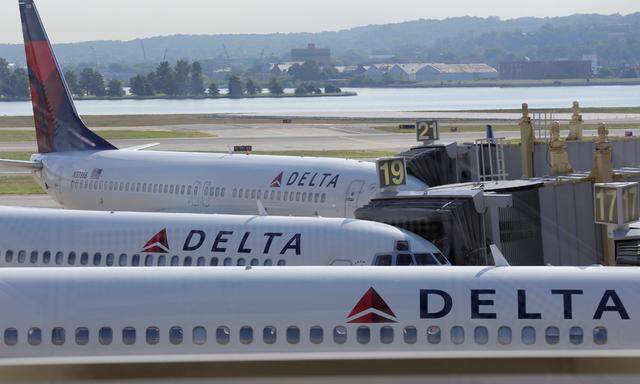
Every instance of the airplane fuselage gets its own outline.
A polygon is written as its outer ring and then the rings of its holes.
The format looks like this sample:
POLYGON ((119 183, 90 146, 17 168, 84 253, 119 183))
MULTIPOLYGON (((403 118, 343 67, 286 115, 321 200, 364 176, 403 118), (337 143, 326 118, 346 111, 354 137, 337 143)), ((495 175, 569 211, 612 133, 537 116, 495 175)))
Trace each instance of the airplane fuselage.
MULTIPOLYGON (((375 164, 370 162, 340 159, 320 158, 146 151, 108 150, 65 152, 37 155, 32 158, 43 162, 43 169, 36 172, 36 177, 45 189, 65 208, 99 210, 255 214, 259 212, 258 201, 270 215, 282 215, 340 217, 353 217, 354 210, 364 205, 379 191, 375 164)), ((411 176, 406 189, 423 190, 425 185, 411 176)))

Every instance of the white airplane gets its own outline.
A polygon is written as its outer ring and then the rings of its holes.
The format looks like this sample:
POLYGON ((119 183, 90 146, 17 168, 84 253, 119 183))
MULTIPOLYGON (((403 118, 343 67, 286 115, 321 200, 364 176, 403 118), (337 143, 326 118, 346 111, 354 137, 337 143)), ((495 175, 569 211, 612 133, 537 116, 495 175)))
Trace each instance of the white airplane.
POLYGON ((417 235, 386 224, 352 219, 305 217, 252 216, 209 214, 81 211, 53 209, 0 207, 0 267, 143 266, 322 265, 449 265, 448 261, 434 245, 417 235))
POLYGON ((0 365, 177 362, 285 361, 344 360, 414 361, 417 367, 437 364, 444 359, 470 359, 491 358, 505 365, 518 358, 545 358, 573 363, 580 358, 627 358, 640 356, 638 284, 640 269, 599 267, 388 267, 316 267, 168 268, 84 268, 82 272, 69 268, 13 268, 0 270, 1 343, 0 365))
MULTIPOLYGON (((20 0, 19 5, 22 22, 34 114, 38 152, 28 161, 0 160, 0 164, 32 169, 37 180, 47 192, 64 207, 77 209, 255 214, 264 208, 269 214, 305 216, 352 217, 355 209, 366 204, 378 191, 378 178, 375 165, 370 162, 341 159, 233 154, 218 154, 140 151, 150 145, 120 150, 87 128, 78 115, 64 79, 50 45, 33 0, 20 0)), ((422 190, 427 186, 414 177, 408 177, 407 190, 422 190)))

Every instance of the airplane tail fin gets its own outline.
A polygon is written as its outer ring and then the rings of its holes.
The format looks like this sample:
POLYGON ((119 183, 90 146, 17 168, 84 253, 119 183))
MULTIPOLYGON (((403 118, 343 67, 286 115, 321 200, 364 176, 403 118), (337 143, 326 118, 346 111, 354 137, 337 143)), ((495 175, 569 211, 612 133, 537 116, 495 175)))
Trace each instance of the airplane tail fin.
POLYGON ((19 0, 19 6, 22 24, 35 124, 37 145, 39 153, 61 152, 79 150, 100 150, 117 149, 112 144, 88 129, 77 113, 69 90, 52 49, 33 0, 19 0))

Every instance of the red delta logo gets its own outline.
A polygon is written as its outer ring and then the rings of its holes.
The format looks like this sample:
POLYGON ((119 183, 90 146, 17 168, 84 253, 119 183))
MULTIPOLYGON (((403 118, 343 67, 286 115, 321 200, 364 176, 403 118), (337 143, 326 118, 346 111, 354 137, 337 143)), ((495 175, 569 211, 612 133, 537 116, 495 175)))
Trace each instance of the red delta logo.
POLYGON ((349 319, 348 323, 396 323, 396 316, 381 296, 376 291, 372 286, 359 300, 347 317, 349 319))
POLYGON ((166 227, 152 237, 144 246, 142 252, 149 253, 169 253, 169 247, 167 238, 166 227))
POLYGON ((277 188, 281 187, 281 186, 283 175, 284 172, 280 172, 273 180, 270 185, 270 187, 277 188))

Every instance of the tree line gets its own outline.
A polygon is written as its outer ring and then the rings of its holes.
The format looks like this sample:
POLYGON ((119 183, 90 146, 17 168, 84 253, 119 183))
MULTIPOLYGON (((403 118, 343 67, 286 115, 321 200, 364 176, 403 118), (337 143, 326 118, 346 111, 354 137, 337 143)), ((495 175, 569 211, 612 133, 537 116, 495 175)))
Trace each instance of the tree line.
POLYGON ((25 69, 17 67, 13 67, 4 59, 0 57, 0 98, 7 98, 11 99, 26 98, 29 96, 28 81, 28 75, 25 69))

